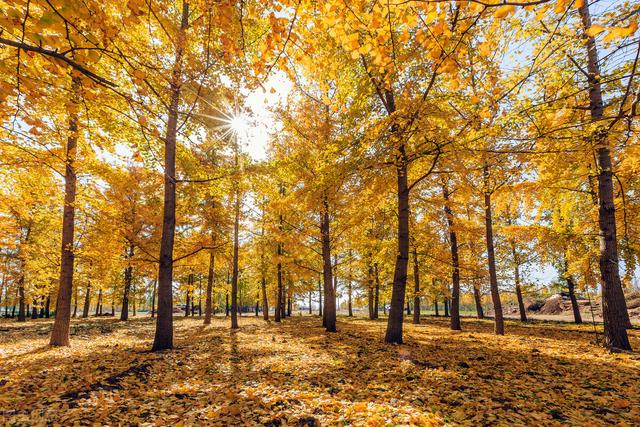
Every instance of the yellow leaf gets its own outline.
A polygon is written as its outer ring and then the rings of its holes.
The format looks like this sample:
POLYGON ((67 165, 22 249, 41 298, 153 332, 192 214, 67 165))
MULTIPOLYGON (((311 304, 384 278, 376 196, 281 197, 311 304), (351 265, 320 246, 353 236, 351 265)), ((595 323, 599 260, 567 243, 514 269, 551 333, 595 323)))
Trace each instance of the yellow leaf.
POLYGON ((494 16, 497 19, 502 19, 504 18, 515 11, 515 6, 513 5, 505 5, 500 7, 495 11, 494 16))
POLYGON ((481 44, 478 47, 478 51, 480 55, 484 57, 488 57, 491 53, 491 47, 489 43, 486 42, 481 44))
POLYGON ((133 73, 134 77, 135 77, 138 79, 143 80, 146 76, 146 74, 141 70, 134 70, 133 73))
POLYGON ((598 34, 604 31, 606 29, 602 26, 598 25, 591 25, 589 29, 586 30, 586 34, 591 37, 595 37, 598 34))

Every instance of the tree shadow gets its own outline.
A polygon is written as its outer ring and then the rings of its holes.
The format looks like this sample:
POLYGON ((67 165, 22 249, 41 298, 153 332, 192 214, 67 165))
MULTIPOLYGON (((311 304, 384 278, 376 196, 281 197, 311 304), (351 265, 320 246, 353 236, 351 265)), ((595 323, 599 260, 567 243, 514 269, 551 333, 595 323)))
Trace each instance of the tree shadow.
POLYGON ((142 424, 184 424, 275 425, 362 424, 381 416, 385 424, 456 424, 463 421, 472 424, 584 424, 587 419, 597 424, 625 421, 633 425, 632 414, 640 401, 640 364, 634 355, 609 355, 585 339, 574 341, 564 335, 574 331, 552 330, 539 332, 526 328, 504 338, 492 335, 492 323, 463 320, 464 332, 449 332, 447 320, 428 320, 419 325, 406 325, 406 343, 400 346, 383 344, 385 322, 339 318, 338 333, 326 334, 317 317, 291 318, 280 325, 243 317, 239 331, 231 332, 224 316, 205 328, 199 319, 175 320, 175 350, 147 353, 153 334, 152 324, 137 321, 103 336, 97 328, 82 328, 71 349, 34 349, 35 358, 27 355, 0 369, 7 383, 0 383, 0 397, 14 395, 24 399, 7 404, 1 420, 25 424, 77 421, 81 423, 116 424, 124 421, 142 424))

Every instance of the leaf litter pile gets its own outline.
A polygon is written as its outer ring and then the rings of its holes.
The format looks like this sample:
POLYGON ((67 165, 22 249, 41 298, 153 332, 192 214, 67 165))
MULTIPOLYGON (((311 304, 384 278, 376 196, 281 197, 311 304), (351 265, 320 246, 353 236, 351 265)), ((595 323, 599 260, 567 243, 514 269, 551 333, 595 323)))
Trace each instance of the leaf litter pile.
MULTIPOLYGON (((382 344, 386 321, 340 318, 338 334, 325 334, 317 317, 295 317, 278 324, 241 316, 241 330, 230 332, 226 318, 214 318, 211 326, 204 327, 199 319, 176 319, 176 350, 154 353, 149 352, 154 326, 152 319, 138 319, 125 323, 103 319, 76 321, 72 327, 73 338, 71 348, 48 348, 50 322, 0 323, 0 421, 12 425, 257 425, 276 426, 359 425, 470 425, 491 424, 514 425, 640 425, 640 355, 607 352, 595 344, 592 326, 545 323, 518 324, 511 321, 505 337, 494 336, 490 321, 464 320, 462 333, 449 331, 446 319, 426 318, 421 325, 406 325, 406 344, 395 346, 382 344)), ((630 331, 633 347, 640 346, 639 330, 630 331)))

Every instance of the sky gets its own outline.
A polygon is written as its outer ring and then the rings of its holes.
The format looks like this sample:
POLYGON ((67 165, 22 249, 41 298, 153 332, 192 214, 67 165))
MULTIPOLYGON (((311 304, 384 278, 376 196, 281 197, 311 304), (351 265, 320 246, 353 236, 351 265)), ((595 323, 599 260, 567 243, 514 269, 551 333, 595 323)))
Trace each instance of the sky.
POLYGON ((271 110, 279 105, 286 100, 293 87, 293 83, 282 73, 278 73, 273 75, 268 79, 263 88, 258 88, 249 93, 245 102, 245 107, 248 111, 247 115, 239 121, 237 130, 240 136, 244 150, 256 161, 263 160, 266 158, 267 148, 271 134, 278 131, 280 127, 275 117, 271 110))

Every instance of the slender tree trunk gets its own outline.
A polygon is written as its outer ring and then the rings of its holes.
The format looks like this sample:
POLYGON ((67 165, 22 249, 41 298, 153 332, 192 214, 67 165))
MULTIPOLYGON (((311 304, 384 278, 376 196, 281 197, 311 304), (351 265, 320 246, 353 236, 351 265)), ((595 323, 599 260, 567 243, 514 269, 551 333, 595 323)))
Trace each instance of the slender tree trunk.
MULTIPOLYGON (((617 348, 631 351, 631 347, 626 330, 630 323, 619 274, 619 267, 617 247, 617 236, 614 199, 612 162, 606 125, 599 125, 592 137, 593 144, 596 149, 596 155, 598 170, 599 226, 600 236, 600 258, 599 262, 602 281, 602 309, 604 325, 605 345, 610 348, 617 348)), ((586 40, 588 81, 591 118, 593 122, 598 123, 602 120, 604 111, 603 95, 600 80, 601 73, 596 42, 594 37, 585 33, 591 26, 589 3, 585 1, 579 9, 586 40)))
MULTIPOLYGON (((231 303, 232 307, 231 312, 231 329, 238 329, 238 295, 239 255, 239 230, 240 208, 241 198, 236 177, 234 180, 235 192, 234 218, 233 263, 231 294, 231 303)), ((238 153, 237 138, 236 136, 235 159, 235 169, 238 170, 238 153)))
MULTIPOLYGON (((76 182, 75 164, 78 133, 78 117, 76 112, 69 112, 69 133, 65 150, 65 186, 62 233, 60 279, 55 312, 55 317, 50 340, 50 346, 69 346, 70 317, 71 299, 73 288, 74 258, 74 236, 75 214, 76 182)), ((79 104, 78 94, 80 86, 80 77, 72 77, 72 103, 79 104)))
POLYGON ((516 264, 514 274, 515 272, 515 287, 518 304, 519 308, 520 318, 521 321, 526 322, 527 320, 526 312, 521 288, 519 273, 519 268, 516 264))
POLYGON ((47 295, 45 306, 45 316, 46 318, 50 318, 50 299, 51 301, 50 295, 47 295))
POLYGON ((435 297, 434 300, 434 304, 435 316, 438 317, 440 316, 439 311, 439 309, 437 297, 435 297))
POLYGON ((477 286, 474 285, 473 288, 474 299, 476 308, 477 316, 478 319, 484 319, 484 315, 481 298, 480 292, 477 286))
POLYGON ((133 316, 135 317, 137 314, 137 296, 135 283, 132 283, 131 291, 132 299, 131 297, 132 301, 133 316))
POLYGON ((96 305, 95 316, 99 316, 101 314, 102 296, 102 289, 99 289, 98 294, 97 302, 96 305))
POLYGON ((207 325, 211 324, 212 310, 212 294, 213 290, 214 276, 215 258, 213 250, 210 250, 209 255, 209 262, 207 284, 206 290, 205 305, 205 315, 204 324, 207 325))
MULTIPOLYGON (((186 292, 186 296, 185 313, 185 317, 188 317, 190 313, 190 289, 187 289, 186 292)), ((191 276, 189 276, 188 283, 189 281, 189 286, 191 282, 191 276)))
POLYGON ((407 299, 406 303, 406 307, 407 315, 410 316, 411 314, 411 308, 409 299, 407 299))
POLYGON ((308 308, 308 314, 311 315, 312 315, 312 296, 313 292, 311 291, 309 291, 308 302, 309 307, 308 308))
POLYGON ((12 311, 11 318, 15 318, 16 305, 16 301, 19 299, 18 296, 18 289, 16 289, 16 295, 13 301, 12 307, 12 311))
POLYGON ((73 317, 75 318, 77 314, 78 298, 79 300, 78 291, 78 287, 76 284, 74 291, 74 298, 73 317))
POLYGON ((89 281, 85 292, 85 298, 82 315, 82 318, 87 318, 89 314, 90 307, 91 287, 91 285, 89 281))
POLYGON ((261 281, 262 302, 263 318, 264 320, 268 321, 269 319, 269 308, 267 294, 266 278, 264 274, 264 269, 261 281))
POLYGON ((287 301, 287 315, 290 317, 292 313, 292 298, 289 294, 287 301))
POLYGON ((567 274, 567 284, 573 312, 574 318, 574 322, 577 324, 581 324, 582 320, 580 311, 575 293, 575 285, 571 276, 567 274))
POLYGON ((413 324, 420 324, 421 311, 420 300, 420 285, 419 268, 417 250, 416 246, 414 244, 413 250, 414 260, 413 264, 414 282, 414 305, 413 324))
MULTIPOLYGON (((320 277, 318 280, 319 305, 319 316, 323 316, 323 296, 322 281, 320 277)), ((323 321, 323 327, 324 325, 324 319, 323 321)))
MULTIPOLYGON (((499 335, 504 335, 504 321, 501 301, 499 293, 495 261, 495 255, 493 237, 492 210, 491 209, 491 194, 488 189, 485 189, 484 196, 485 218, 486 241, 488 258, 488 263, 491 295, 494 308, 495 333, 499 335)), ((485 186, 488 187, 489 173, 489 167, 485 164, 484 168, 485 186)))
POLYGON ((165 138, 164 169, 164 193, 163 222, 159 261, 158 288, 158 313, 156 321, 156 327, 152 351, 157 351, 173 348, 173 297, 172 293, 173 271, 173 255, 176 215, 176 181, 175 164, 178 118, 182 81, 183 55, 186 43, 186 30, 188 26, 189 6, 187 0, 183 1, 180 29, 177 35, 176 48, 170 86, 170 102, 167 115, 168 119, 165 138))
POLYGON ((155 316, 156 299, 157 285, 157 280, 154 280, 153 283, 152 297, 151 304, 151 318, 154 318, 155 316))
MULTIPOLYGON (((286 306, 287 290, 285 285, 283 283, 282 294, 282 298, 280 302, 281 317, 282 319, 286 318, 287 315, 286 306)), ((284 270, 283 272, 283 278, 284 276, 284 270)), ((283 280, 284 282, 284 277, 283 280)))
POLYGON ((352 254, 350 249, 349 254, 349 268, 347 282, 347 290, 348 302, 347 300, 348 308, 348 315, 349 317, 353 317, 352 299, 352 285, 351 266, 351 262, 352 254))
POLYGON ((199 275, 199 279, 198 296, 198 316, 201 317, 202 317, 202 275, 199 275))
POLYGON ((449 307, 449 299, 450 298, 446 297, 444 299, 444 315, 445 317, 449 317, 450 316, 449 307))
POLYGON ((38 317, 37 304, 37 300, 34 298, 32 306, 31 318, 33 319, 37 319, 38 317))
POLYGON ((336 332, 336 308, 335 289, 332 283, 332 272, 330 230, 329 207, 327 196, 325 194, 322 201, 323 207, 321 214, 321 232, 322 248, 323 268, 324 290, 325 303, 324 312, 324 325, 327 332, 336 332))
POLYGON ((397 257, 395 267, 390 308, 385 338, 385 342, 389 343, 402 344, 403 340, 403 308, 405 297, 409 251, 409 190, 407 174, 407 158, 404 145, 401 143, 398 148, 398 153, 396 157, 397 192, 397 212, 398 216, 397 235, 397 257))
POLYGON ((277 268, 277 295, 276 304, 274 308, 274 318, 275 322, 280 322, 282 313, 281 306, 281 302, 283 298, 282 268, 282 264, 280 258, 282 255, 282 243, 278 243, 277 250, 278 259, 277 268))
POLYGON ((129 247, 126 253, 126 257, 129 261, 129 265, 125 268, 124 277, 124 284, 123 297, 120 316, 120 321, 127 321, 129 316, 129 297, 132 284, 133 272, 133 267, 131 264, 131 259, 134 254, 134 245, 130 241, 129 247))
POLYGON ((25 306, 26 308, 25 296, 24 279, 24 275, 21 273, 18 283, 19 306, 18 313, 18 322, 26 322, 26 313, 25 306))
POLYGON ((260 303, 260 292, 258 292, 256 296, 255 314, 256 317, 260 316, 259 315, 260 303))
MULTIPOLYGON (((379 277, 378 264, 374 262, 375 289, 374 296, 374 319, 378 319, 379 317, 379 300, 380 284, 379 277)), ((386 316, 386 305, 384 305, 384 313, 386 316)))
POLYGON ((453 211, 450 204, 450 194, 446 183, 443 183, 442 187, 444 200, 445 204, 444 209, 449 231, 452 275, 451 313, 450 328, 453 330, 461 330, 461 324, 459 306, 460 308, 460 277, 459 260, 457 236, 453 211))
POLYGON ((368 298, 369 320, 375 320, 374 305, 374 281, 373 264, 369 263, 368 271, 367 276, 368 294, 368 298))
POLYGON ((229 296, 229 295, 228 291, 225 295, 225 312, 226 312, 225 316, 228 317, 230 314, 229 296))

